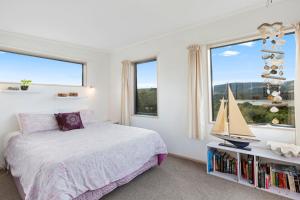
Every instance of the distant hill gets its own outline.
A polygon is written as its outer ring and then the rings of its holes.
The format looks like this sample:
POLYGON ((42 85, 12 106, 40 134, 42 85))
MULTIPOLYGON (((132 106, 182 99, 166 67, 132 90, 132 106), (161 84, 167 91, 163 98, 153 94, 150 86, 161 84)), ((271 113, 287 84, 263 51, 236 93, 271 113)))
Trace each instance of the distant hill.
POLYGON ((136 112, 139 114, 144 114, 157 115, 157 89, 155 88, 139 88, 141 89, 137 89, 136 104, 136 112))
MULTIPOLYGON (((286 106, 280 108, 279 112, 275 113, 270 112, 269 108, 258 104, 254 104, 252 100, 267 100, 266 86, 264 82, 254 82, 240 83, 236 83, 231 83, 231 88, 234 95, 237 100, 243 100, 238 105, 244 117, 248 124, 269 124, 275 117, 279 120, 280 124, 290 125, 291 127, 295 127, 295 117, 294 106, 286 106)), ((212 101, 212 114, 213 120, 215 120, 220 106, 220 100, 223 96, 227 97, 227 94, 224 94, 226 90, 227 84, 214 85, 214 93, 212 101)), ((281 95, 284 100, 294 100, 294 81, 286 81, 281 87, 281 95)))
MULTIPOLYGON (((236 99, 266 99, 267 95, 266 91, 266 87, 265 83, 261 82, 249 82, 241 83, 238 82, 234 83, 230 83, 231 89, 236 99)), ((280 92, 281 90, 281 95, 285 100, 294 99, 294 81, 286 81, 281 87, 280 92)), ((214 95, 215 97, 227 95, 225 95, 227 84, 222 84, 220 85, 215 85, 214 88, 214 95)))

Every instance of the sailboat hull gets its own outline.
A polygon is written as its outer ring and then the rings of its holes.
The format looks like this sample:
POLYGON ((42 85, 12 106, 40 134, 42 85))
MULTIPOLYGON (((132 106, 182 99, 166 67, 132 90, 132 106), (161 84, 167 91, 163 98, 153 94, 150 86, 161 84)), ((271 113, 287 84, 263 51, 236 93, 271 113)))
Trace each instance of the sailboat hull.
MULTIPOLYGON (((252 149, 246 147, 252 142, 256 142, 260 140, 248 138, 244 138, 234 137, 226 135, 222 135, 212 134, 215 136, 219 138, 229 142, 236 148, 247 150, 251 150, 252 149)), ((223 144, 222 146, 224 146, 223 144)))
POLYGON ((251 143, 247 142, 236 141, 228 139, 226 141, 230 142, 232 144, 236 147, 241 149, 245 149, 248 145, 249 147, 249 144, 251 143))
POLYGON ((233 148, 244 150, 251 151, 251 148, 246 146, 242 147, 237 146, 232 144, 222 143, 220 143, 219 146, 223 146, 233 148))

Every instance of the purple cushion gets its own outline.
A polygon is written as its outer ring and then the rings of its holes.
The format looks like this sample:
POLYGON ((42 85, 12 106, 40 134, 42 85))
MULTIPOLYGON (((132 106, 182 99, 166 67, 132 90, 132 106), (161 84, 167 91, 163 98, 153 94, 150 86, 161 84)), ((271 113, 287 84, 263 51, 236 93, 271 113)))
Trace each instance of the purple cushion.
POLYGON ((74 112, 70 113, 61 113, 55 114, 55 117, 56 119, 60 130, 65 131, 67 131, 75 129, 80 129, 84 128, 79 112, 74 112))

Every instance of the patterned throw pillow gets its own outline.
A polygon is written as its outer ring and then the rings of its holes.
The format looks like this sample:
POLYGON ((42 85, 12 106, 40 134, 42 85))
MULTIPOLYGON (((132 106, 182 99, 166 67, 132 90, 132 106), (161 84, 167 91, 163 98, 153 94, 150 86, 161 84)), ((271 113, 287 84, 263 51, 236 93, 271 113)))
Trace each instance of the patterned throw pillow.
POLYGON ((84 128, 79 112, 73 112, 71 113, 61 113, 55 114, 56 119, 59 127, 61 131, 67 131, 75 129, 80 129, 84 128))

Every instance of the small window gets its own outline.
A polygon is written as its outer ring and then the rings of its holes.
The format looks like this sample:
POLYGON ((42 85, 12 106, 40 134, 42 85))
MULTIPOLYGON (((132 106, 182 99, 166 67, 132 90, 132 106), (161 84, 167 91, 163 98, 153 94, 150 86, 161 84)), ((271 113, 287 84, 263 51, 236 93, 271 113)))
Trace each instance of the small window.
POLYGON ((84 64, 53 59, 22 54, 4 51, 0 51, 0 82, 13 83, 19 83, 22 79, 32 80, 32 84, 49 84, 58 85, 79 86, 83 86, 83 72, 84 64))
POLYGON ((146 115, 157 116, 157 60, 155 59, 135 63, 135 114, 142 115, 146 115))
POLYGON ((220 104, 220 100, 225 94, 227 84, 229 84, 236 99, 239 107, 248 124, 271 124, 272 119, 276 118, 280 121, 280 126, 289 127, 295 127, 294 96, 295 64, 295 42, 294 33, 284 35, 284 39, 287 42, 283 46, 283 51, 285 52, 283 73, 287 80, 281 85, 281 96, 286 104, 286 106, 280 107, 280 111, 276 113, 270 112, 270 108, 265 105, 270 104, 266 90, 266 85, 261 75, 263 73, 265 64, 261 58, 262 56, 262 39, 246 41, 240 43, 233 43, 225 46, 215 47, 210 49, 211 68, 212 104, 212 121, 215 121, 220 104))

